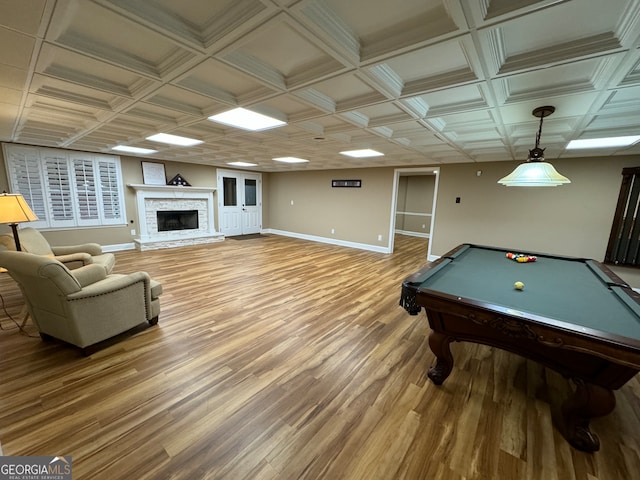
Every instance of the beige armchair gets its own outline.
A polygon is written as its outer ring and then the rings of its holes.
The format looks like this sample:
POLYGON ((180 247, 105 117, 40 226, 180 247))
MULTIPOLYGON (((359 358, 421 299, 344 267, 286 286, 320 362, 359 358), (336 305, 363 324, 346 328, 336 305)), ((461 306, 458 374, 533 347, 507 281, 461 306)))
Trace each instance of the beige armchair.
POLYGON ((102 266, 93 264, 71 270, 55 259, 24 252, 1 251, 0 256, 0 266, 4 267, 21 288, 30 315, 42 338, 54 337, 79 347, 87 354, 95 350, 96 344, 147 322, 151 325, 157 324, 160 308, 159 297, 162 292, 162 285, 151 279, 145 271, 128 274, 107 274, 102 266))
MULTIPOLYGON (((37 230, 30 227, 19 229, 19 235, 22 251, 38 255, 42 255, 52 257, 61 262, 69 269, 75 269, 85 265, 94 264, 101 265, 105 270, 107 274, 111 272, 115 264, 115 256, 111 253, 104 253, 101 246, 96 243, 88 243, 80 245, 68 246, 51 246, 42 234, 37 230)), ((0 244, 4 250, 15 250, 15 242, 12 234, 2 234, 0 237, 0 244)))

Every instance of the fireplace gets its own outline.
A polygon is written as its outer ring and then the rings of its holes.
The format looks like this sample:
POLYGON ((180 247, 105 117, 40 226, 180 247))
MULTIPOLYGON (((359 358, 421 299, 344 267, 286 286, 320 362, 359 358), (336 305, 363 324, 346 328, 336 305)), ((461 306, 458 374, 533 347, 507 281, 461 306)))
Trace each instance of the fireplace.
POLYGON ((166 231, 193 229, 198 229, 199 222, 198 221, 198 210, 165 210, 156 212, 157 218, 157 228, 159 232, 166 231))
POLYGON ((128 184, 136 193, 138 218, 139 238, 134 238, 135 247, 140 250, 148 250, 210 243, 224 240, 224 236, 215 230, 214 219, 214 202, 213 195, 216 188, 204 187, 187 187, 181 186, 128 184))

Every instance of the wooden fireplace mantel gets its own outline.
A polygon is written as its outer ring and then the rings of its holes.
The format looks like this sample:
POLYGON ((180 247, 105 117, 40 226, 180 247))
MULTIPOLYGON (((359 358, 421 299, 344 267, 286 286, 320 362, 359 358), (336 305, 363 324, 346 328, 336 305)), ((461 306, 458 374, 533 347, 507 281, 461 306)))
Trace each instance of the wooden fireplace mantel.
POLYGON ((164 185, 142 184, 128 184, 127 186, 131 188, 137 192, 139 191, 156 192, 162 192, 167 193, 171 192, 190 193, 200 193, 215 192, 217 188, 211 187, 178 186, 172 185, 164 185))

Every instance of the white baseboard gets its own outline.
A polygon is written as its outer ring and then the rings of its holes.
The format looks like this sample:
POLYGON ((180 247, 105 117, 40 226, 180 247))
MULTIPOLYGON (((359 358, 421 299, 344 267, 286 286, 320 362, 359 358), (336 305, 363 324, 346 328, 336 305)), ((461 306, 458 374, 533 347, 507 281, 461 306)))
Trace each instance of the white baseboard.
MULTIPOLYGON (((330 238, 285 231, 274 229, 264 229, 260 233, 278 235, 329 244, 353 248, 381 253, 390 253, 388 246, 379 246, 346 241, 330 238)), ((130 250, 135 250, 136 248, 134 243, 121 244, 103 245, 102 247, 104 252, 112 252, 130 250)))
POLYGON ((118 251, 133 250, 135 249, 135 245, 132 241, 132 243, 119 244, 105 245, 102 246, 102 250, 105 252, 113 252, 118 251))
POLYGON ((388 246, 380 246, 344 241, 331 238, 323 237, 273 229, 264 229, 261 233, 278 235, 323 243, 353 248, 381 253, 390 253, 388 246))
POLYGON ((424 238, 430 238, 430 234, 429 233, 425 233, 412 231, 398 230, 396 228, 395 232, 396 234, 400 234, 404 235, 417 237, 424 238))

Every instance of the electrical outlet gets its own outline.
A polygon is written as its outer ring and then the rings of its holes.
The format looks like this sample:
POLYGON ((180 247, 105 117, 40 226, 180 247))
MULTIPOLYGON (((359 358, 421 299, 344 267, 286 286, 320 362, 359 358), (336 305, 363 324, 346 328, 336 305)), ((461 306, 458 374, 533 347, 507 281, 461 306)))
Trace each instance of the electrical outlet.
POLYGON ((378 235, 378 241, 382 241, 382 235, 378 235))
POLYGON ((131 235, 136 235, 136 229, 131 229, 131 235))
POLYGON ((335 229, 332 228, 331 230, 331 234, 335 234, 335 229))

